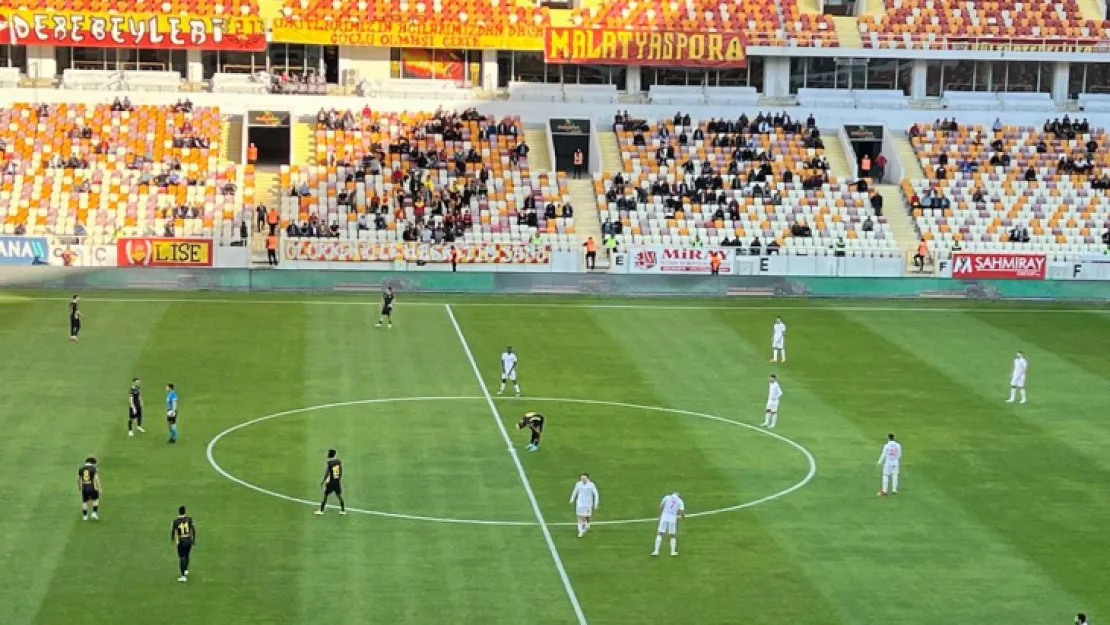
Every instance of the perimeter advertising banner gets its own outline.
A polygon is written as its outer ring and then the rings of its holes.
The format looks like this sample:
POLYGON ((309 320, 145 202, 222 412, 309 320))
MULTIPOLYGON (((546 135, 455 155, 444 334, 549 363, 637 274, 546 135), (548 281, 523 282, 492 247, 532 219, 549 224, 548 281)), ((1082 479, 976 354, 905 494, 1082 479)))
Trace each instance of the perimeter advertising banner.
POLYGON ((439 22, 413 23, 385 20, 367 20, 355 19, 342 21, 290 19, 280 18, 272 20, 271 38, 275 42, 326 45, 485 50, 529 50, 538 51, 544 49, 544 27, 533 23, 519 23, 504 27, 494 27, 479 23, 479 16, 474 15, 474 21, 460 20, 439 22))
POLYGON ((48 265, 50 253, 50 246, 48 240, 44 237, 14 236, 1 236, 0 241, 0 265, 48 265))
POLYGON ((550 27, 545 32, 544 45, 546 63, 570 63, 646 65, 667 65, 687 67, 742 67, 746 66, 745 40, 742 32, 726 32, 633 31, 609 28, 550 27))
POLYGON ((977 253, 971 252, 961 252, 953 254, 951 262, 952 277, 959 279, 1021 279, 1042 280, 1046 277, 1047 258, 1042 254, 977 253))
POLYGON ((460 264, 549 264, 551 260, 551 249, 549 245, 485 243, 428 244, 407 242, 389 243, 358 241, 342 241, 323 239, 292 239, 284 242, 284 259, 292 261, 345 262, 387 262, 400 261, 424 263, 451 263, 452 248, 458 251, 460 264))
POLYGON ((188 16, 159 13, 104 13, 81 11, 19 9, 6 14, 8 27, 2 30, 12 44, 58 46, 155 49, 193 49, 239 51, 262 51, 266 49, 265 27, 258 17, 218 16, 188 16))
POLYGON ((213 263, 212 241, 208 239, 149 238, 122 238, 117 241, 117 263, 119 267, 211 267, 213 263))
POLYGON ((720 274, 727 275, 735 273, 735 250, 731 248, 690 248, 655 245, 651 246, 634 246, 629 248, 627 254, 630 274, 677 274, 688 273, 709 274, 711 270, 712 252, 717 254, 721 257, 720 274))

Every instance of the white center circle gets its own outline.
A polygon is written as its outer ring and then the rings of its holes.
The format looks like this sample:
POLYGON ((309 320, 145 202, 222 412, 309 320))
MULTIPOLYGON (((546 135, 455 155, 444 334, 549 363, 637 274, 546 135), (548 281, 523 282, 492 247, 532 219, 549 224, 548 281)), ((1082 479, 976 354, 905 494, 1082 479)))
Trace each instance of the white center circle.
MULTIPOLYGON (((809 483, 816 474, 817 466, 814 456, 802 445, 775 432, 715 415, 680 409, 641 405, 622 402, 568 398, 529 398, 498 398, 503 400, 516 401, 565 403, 608 406, 652 412, 676 414, 715 421, 747 429, 772 438, 787 444, 803 455, 808 464, 808 471, 799 481, 784 489, 760 498, 729 506, 685 514, 686 518, 702 517, 740 510, 781 498, 800 489, 809 483)), ((407 402, 460 401, 484 401, 485 397, 410 397, 367 399, 317 405, 279 412, 249 420, 226 429, 214 436, 207 446, 206 451, 208 462, 222 476, 238 484, 263 494, 304 505, 317 506, 319 502, 292 496, 258 486, 228 472, 215 459, 214 450, 219 441, 233 432, 280 417, 348 406, 407 402)), ((407 520, 476 525, 512 526, 537 526, 538 521, 518 521, 458 518, 418 515, 367 509, 347 506, 347 512, 407 520)), ((597 521, 593 525, 616 525, 657 522, 657 517, 637 518, 597 521)), ((548 526, 573 526, 575 522, 551 522, 548 526)))

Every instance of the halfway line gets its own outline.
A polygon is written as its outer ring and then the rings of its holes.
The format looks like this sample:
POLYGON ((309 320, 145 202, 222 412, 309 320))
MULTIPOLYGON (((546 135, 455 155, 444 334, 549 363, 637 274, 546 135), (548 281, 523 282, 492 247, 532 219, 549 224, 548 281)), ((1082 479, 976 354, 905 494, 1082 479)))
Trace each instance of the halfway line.
POLYGON ((587 625, 587 621, 555 544, 517 452, 504 425, 502 418, 488 390, 469 345, 453 312, 450 304, 444 306, 458 337, 488 405, 515 466, 530 502, 538 523, 576 616, 580 625, 587 625))

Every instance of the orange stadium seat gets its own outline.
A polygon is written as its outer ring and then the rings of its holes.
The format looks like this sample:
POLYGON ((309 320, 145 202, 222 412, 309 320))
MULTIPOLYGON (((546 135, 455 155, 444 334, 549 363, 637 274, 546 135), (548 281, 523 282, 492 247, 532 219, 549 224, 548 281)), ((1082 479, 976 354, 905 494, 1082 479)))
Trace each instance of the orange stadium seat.
POLYGON ((1110 22, 1083 20, 1077 0, 1060 0, 1053 3, 967 0, 894 0, 883 15, 861 16, 859 22, 864 45, 871 47, 903 47, 942 46, 946 42, 959 42, 977 39, 1058 42, 1093 42, 1110 38, 1110 22))
POLYGON ((240 169, 220 157, 221 119, 217 108, 198 107, 187 113, 168 106, 139 106, 122 112, 106 104, 92 106, 64 103, 53 105, 17 104, 8 109, 0 109, 0 136, 7 163, 0 192, 0 223, 6 235, 23 228, 29 235, 88 236, 91 243, 108 244, 120 236, 162 236, 168 223, 177 223, 176 236, 203 236, 224 244, 233 241, 245 193, 240 169))

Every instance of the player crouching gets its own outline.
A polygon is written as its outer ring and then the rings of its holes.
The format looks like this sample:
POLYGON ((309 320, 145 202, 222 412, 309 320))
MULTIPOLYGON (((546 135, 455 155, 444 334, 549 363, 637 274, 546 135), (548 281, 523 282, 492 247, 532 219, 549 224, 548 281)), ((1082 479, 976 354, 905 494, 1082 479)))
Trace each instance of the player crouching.
POLYGON ((529 412, 524 414, 521 420, 518 424, 518 429, 522 430, 526 428, 530 429, 530 442, 526 449, 532 452, 538 451, 544 425, 544 416, 536 412, 529 412))

